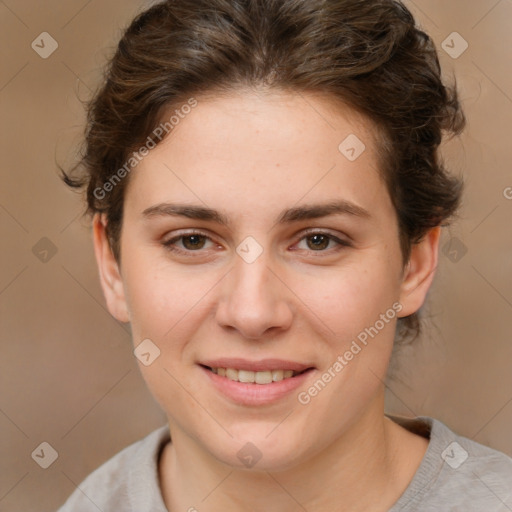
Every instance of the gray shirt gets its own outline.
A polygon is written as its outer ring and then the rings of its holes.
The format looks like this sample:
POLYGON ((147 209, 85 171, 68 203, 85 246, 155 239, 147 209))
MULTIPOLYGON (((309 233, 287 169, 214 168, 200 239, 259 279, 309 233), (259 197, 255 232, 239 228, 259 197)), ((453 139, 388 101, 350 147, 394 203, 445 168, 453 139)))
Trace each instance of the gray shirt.
MULTIPOLYGON (((411 431, 430 439, 428 448, 417 471, 409 485, 389 512, 512 512, 512 457, 455 434, 440 421, 427 417, 410 419, 393 416, 388 417, 411 431)), ((170 440, 169 429, 167 425, 154 431, 143 439, 127 447, 90 474, 79 486, 57 512, 156 512, 167 512, 160 490, 158 476, 158 462, 161 451, 170 440)))

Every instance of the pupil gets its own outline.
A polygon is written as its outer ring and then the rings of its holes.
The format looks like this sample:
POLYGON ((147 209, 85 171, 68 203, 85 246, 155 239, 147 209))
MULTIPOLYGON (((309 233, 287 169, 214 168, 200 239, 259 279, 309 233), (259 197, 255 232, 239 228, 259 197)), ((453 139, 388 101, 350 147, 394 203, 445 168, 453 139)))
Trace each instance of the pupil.
POLYGON ((187 246, 191 246, 192 248, 196 248, 201 245, 201 241, 202 235, 190 235, 184 238, 184 245, 187 246), (191 243, 189 242, 192 241, 191 243))

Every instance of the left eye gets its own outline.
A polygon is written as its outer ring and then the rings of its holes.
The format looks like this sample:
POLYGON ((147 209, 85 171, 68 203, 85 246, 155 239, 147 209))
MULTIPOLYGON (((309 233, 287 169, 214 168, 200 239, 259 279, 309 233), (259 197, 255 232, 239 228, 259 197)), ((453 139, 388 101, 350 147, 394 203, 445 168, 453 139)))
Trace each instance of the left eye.
MULTIPOLYGON (((198 252, 205 247, 207 241, 213 242, 209 236, 201 233, 192 232, 179 235, 163 243, 164 246, 172 251, 184 253, 198 252), (183 249, 177 245, 177 241, 181 241, 183 249)), ((307 248, 302 250, 310 250, 314 252, 327 252, 326 250, 333 241, 336 246, 351 246, 348 242, 340 239, 328 233, 319 232, 305 234, 298 242, 306 241, 307 248)))
POLYGON ((337 245, 348 245, 348 243, 343 241, 336 237, 327 233, 322 233, 318 232, 316 233, 310 233, 300 239, 300 241, 306 240, 307 248, 312 250, 316 252, 323 252, 329 246, 330 242, 333 242, 337 245))

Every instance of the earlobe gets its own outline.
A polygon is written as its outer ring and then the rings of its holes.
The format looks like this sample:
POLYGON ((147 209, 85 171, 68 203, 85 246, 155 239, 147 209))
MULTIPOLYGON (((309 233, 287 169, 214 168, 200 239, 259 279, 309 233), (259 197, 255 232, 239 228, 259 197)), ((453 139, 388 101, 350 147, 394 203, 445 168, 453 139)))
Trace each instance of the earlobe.
POLYGON ((112 252, 106 233, 106 220, 103 214, 96 213, 92 221, 94 249, 100 277, 100 281, 109 312, 120 322, 130 322, 129 313, 125 296, 124 285, 120 272, 119 266, 112 252))
POLYGON ((412 246, 410 257, 405 269, 403 279, 401 286, 400 299, 403 308, 400 313, 400 317, 408 316, 418 311, 424 302, 426 296, 434 277, 438 262, 438 252, 441 227, 438 226, 429 230, 420 242, 412 246))

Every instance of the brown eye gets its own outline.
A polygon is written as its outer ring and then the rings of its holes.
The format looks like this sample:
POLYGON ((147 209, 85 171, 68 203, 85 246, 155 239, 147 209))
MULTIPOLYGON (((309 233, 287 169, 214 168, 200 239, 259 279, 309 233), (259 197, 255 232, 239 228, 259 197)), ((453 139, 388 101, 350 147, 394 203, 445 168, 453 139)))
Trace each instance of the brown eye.
POLYGON ((162 244, 165 248, 177 253, 185 255, 193 255, 190 253, 199 253, 201 254, 208 249, 207 243, 209 242, 213 243, 210 237, 204 234, 196 232, 189 232, 174 237, 166 241, 162 242, 162 244))
POLYGON ((321 234, 314 234, 305 238, 308 242, 308 247, 313 250, 322 250, 328 247, 330 242, 331 238, 325 235, 321 234))
POLYGON ((200 249, 204 247, 205 241, 207 237, 203 235, 193 234, 195 235, 189 235, 180 237, 183 241, 183 246, 189 250, 200 249))
POLYGON ((351 243, 326 232, 308 232, 299 241, 298 249, 314 252, 330 254, 336 251, 347 247, 351 247, 351 243), (300 244, 305 242, 305 247, 300 247, 300 244))

